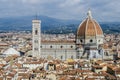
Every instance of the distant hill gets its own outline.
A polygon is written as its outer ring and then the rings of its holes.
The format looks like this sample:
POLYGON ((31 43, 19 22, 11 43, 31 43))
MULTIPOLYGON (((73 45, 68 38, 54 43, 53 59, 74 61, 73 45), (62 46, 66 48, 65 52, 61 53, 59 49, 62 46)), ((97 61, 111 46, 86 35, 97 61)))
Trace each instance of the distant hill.
MULTIPOLYGON (((23 17, 8 18, 0 18, 0 30, 3 31, 1 30, 5 31, 4 30, 10 31, 8 30, 31 30, 32 28, 31 29, 32 25, 32 20, 36 17, 32 16, 25 16, 23 17)), ((62 25, 75 24, 77 24, 81 21, 75 20, 65 20, 57 19, 45 16, 38 16, 37 18, 41 20, 42 22, 42 30, 47 30, 52 28, 57 27, 57 28, 62 25)))
MULTIPOLYGON (((42 21, 42 25, 41 28, 43 33, 54 33, 52 34, 56 33, 54 34, 65 33, 75 33, 78 27, 81 22, 82 21, 76 20, 65 20, 53 18, 45 16, 38 16, 37 18, 42 21)), ((18 31, 27 30, 31 31, 32 29, 32 20, 36 17, 34 16, 24 16, 22 17, 6 18, 0 18, 0 31, 18 31)), ((102 28, 105 33, 120 33, 120 23, 118 22, 104 22, 100 23, 100 24, 102 28)))

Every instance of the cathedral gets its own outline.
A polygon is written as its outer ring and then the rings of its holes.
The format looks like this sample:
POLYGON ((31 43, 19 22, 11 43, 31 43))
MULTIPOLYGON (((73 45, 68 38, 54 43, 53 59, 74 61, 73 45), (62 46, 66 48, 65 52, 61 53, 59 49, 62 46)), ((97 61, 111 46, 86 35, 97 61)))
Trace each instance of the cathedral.
POLYGON ((76 36, 75 41, 42 41, 40 35, 41 37, 41 21, 39 20, 33 20, 32 23, 32 37, 33 35, 32 42, 32 46, 33 44, 32 52, 33 50, 32 54, 34 57, 38 57, 47 58, 49 56, 50 56, 55 59, 59 59, 63 60, 70 59, 95 59, 93 58, 98 59, 104 59, 107 57, 104 54, 103 43, 104 37, 103 32, 100 26, 96 20, 94 19, 93 18, 90 9, 87 14, 87 18, 84 20, 82 22, 78 27, 76 34, 76 36))

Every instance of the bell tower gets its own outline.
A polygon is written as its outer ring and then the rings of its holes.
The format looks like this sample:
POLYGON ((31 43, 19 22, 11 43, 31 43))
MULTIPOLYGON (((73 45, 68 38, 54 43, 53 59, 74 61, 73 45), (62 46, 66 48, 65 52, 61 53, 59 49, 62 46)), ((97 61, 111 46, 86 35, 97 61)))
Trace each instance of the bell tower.
POLYGON ((41 21, 37 19, 33 20, 32 21, 32 50, 33 52, 32 53, 33 57, 40 57, 41 55, 41 48, 40 50, 41 42, 41 21))

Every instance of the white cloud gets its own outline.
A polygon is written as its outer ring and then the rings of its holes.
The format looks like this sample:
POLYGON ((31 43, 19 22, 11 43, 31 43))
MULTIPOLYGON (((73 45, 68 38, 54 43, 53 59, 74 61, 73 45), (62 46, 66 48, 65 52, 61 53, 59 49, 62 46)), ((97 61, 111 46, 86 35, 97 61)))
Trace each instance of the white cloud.
POLYGON ((120 20, 118 17, 120 13, 119 6, 120 8, 120 5, 119 0, 96 0, 98 1, 94 0, 0 0, 0 17, 11 16, 15 16, 30 15, 34 15, 37 11, 40 15, 44 15, 57 18, 68 19, 78 19, 78 20, 82 19, 86 17, 87 10, 90 8, 91 8, 93 15, 94 18, 98 20, 99 20, 103 21, 101 20, 107 21, 111 20, 115 21, 120 20))
POLYGON ((65 1, 58 6, 63 7, 69 7, 67 6, 71 7, 77 5, 82 1, 79 0, 67 0, 65 1))
POLYGON ((23 3, 28 3, 35 4, 39 2, 39 0, 22 0, 23 3))

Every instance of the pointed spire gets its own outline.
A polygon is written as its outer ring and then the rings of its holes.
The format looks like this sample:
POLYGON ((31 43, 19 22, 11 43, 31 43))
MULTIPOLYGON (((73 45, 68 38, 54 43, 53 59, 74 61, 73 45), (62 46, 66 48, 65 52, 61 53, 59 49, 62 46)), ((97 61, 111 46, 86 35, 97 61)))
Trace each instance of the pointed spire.
POLYGON ((92 14, 90 9, 89 9, 87 14, 88 18, 92 18, 92 14))

